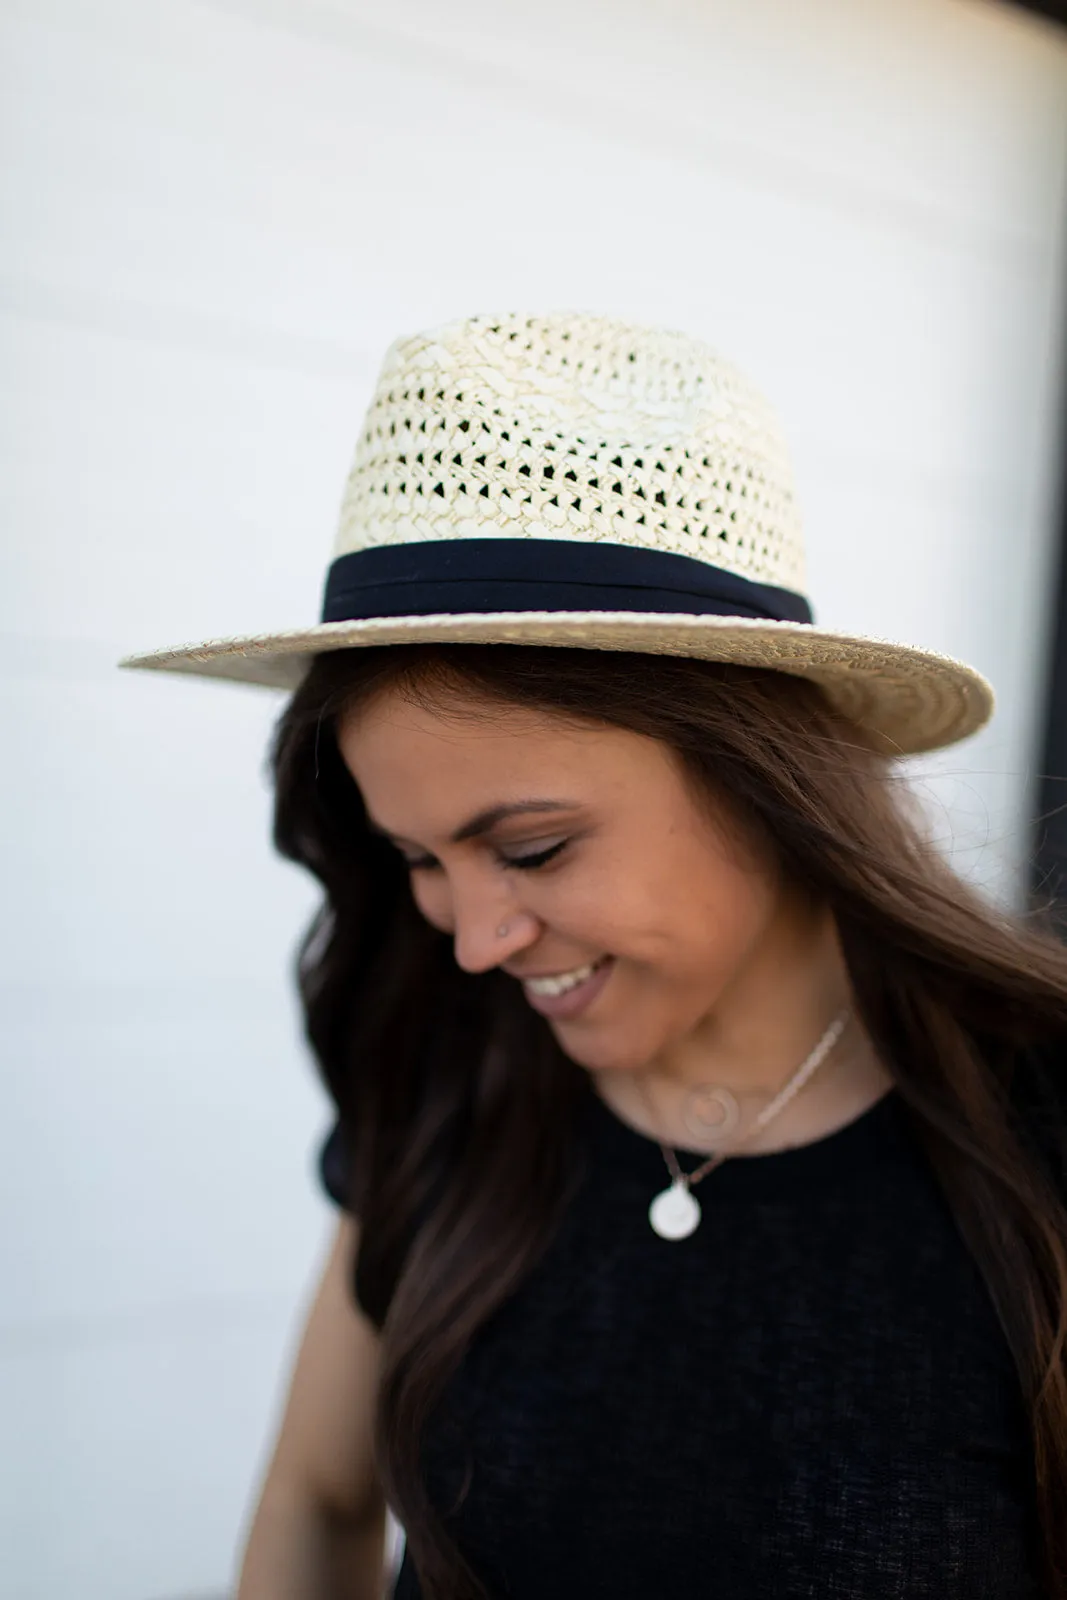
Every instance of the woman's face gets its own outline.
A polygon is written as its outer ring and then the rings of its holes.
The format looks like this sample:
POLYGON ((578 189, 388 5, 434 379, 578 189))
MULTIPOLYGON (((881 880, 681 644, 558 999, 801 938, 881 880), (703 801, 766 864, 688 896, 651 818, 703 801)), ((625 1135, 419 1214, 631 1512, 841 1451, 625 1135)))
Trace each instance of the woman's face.
POLYGON ((337 736, 344 760, 360 790, 372 825, 388 835, 408 863, 413 895, 426 920, 452 937, 457 964, 474 974, 498 966, 521 983, 529 1005, 546 1016, 566 1054, 589 1070, 645 1068, 690 1036, 739 983, 775 931, 784 903, 774 868, 709 801, 696 799, 671 749, 642 735, 457 695, 423 706, 393 689, 341 718, 337 736))

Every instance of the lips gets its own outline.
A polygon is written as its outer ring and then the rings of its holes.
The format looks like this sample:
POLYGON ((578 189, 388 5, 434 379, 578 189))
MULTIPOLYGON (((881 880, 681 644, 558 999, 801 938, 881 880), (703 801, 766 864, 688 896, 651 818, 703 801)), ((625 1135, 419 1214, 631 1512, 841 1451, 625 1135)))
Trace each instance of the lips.
POLYGON ((602 956, 596 961, 563 973, 523 980, 523 990, 529 1005, 541 1014, 554 1019, 570 1019, 585 1011, 600 993, 610 977, 614 962, 612 956, 602 956))
POLYGON ((556 996, 567 992, 588 980, 606 958, 602 957, 596 961, 562 974, 547 975, 543 977, 525 979, 524 984, 530 993, 540 996, 556 996))

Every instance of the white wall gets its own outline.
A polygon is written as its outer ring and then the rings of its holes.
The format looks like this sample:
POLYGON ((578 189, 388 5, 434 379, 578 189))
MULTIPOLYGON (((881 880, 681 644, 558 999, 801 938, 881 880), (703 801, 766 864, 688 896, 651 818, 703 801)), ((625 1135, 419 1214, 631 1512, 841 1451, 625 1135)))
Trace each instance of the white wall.
POLYGON ((1063 238, 1067 51, 1053 30, 1006 8, 946 0, 459 0, 1 0, 4 142, 0 276, 3 576, 0 608, 5 914, 0 925, 0 1001, 7 1090, 0 1126, 0 1456, 4 1600, 157 1600, 224 1589, 329 1221, 309 1168, 327 1108, 299 1042, 286 965, 311 894, 270 852, 262 756, 276 702, 254 689, 118 675, 111 664, 123 650, 312 619, 347 461, 377 362, 392 336, 479 309, 584 307, 675 325, 710 338, 776 400, 796 447, 820 620, 937 647, 975 662, 999 688, 1002 710, 990 732, 933 764, 961 863, 1008 896, 1020 881, 1047 584, 1063 238))

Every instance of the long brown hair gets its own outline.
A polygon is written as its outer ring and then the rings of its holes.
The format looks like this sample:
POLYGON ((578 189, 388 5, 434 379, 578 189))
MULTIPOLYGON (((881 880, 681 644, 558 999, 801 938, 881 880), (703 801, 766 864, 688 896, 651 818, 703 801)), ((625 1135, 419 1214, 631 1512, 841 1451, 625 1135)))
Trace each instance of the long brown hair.
POLYGON ((337 1108, 350 1162, 351 1206, 360 1219, 359 1296, 383 1326, 376 1442, 382 1484, 401 1521, 427 1600, 466 1600, 484 1593, 430 1504, 419 1469, 423 1431, 445 1384, 477 1329, 512 1292, 547 1245, 570 1191, 570 1110, 578 1071, 503 973, 466 974, 453 962, 450 943, 417 914, 399 854, 371 829, 333 736, 336 713, 393 685, 420 696, 456 691, 650 735, 676 750, 692 783, 762 831, 787 876, 829 905, 836 919, 861 1021, 894 1080, 994 1302, 1014 1357, 1031 1422, 1043 1565, 1051 1595, 1067 1600, 1067 1213, 1060 1179, 1067 1177, 1067 1066, 1040 1048, 1067 1035, 1067 953, 1051 934, 990 905, 960 880, 926 839, 898 769, 808 681, 778 673, 671 657, 518 646, 425 645, 337 652, 317 659, 279 722, 274 751, 277 847, 317 876, 326 896, 300 951, 299 976, 309 1039, 337 1108))

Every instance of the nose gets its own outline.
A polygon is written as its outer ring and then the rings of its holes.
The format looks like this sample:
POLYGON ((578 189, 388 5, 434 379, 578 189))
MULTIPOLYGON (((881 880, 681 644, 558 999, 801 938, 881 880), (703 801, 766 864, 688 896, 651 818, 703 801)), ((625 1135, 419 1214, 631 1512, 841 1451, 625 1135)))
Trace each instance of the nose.
POLYGON ((453 898, 453 939, 456 964, 466 972, 480 973, 502 964, 537 940, 541 928, 536 918, 504 895, 453 898))

